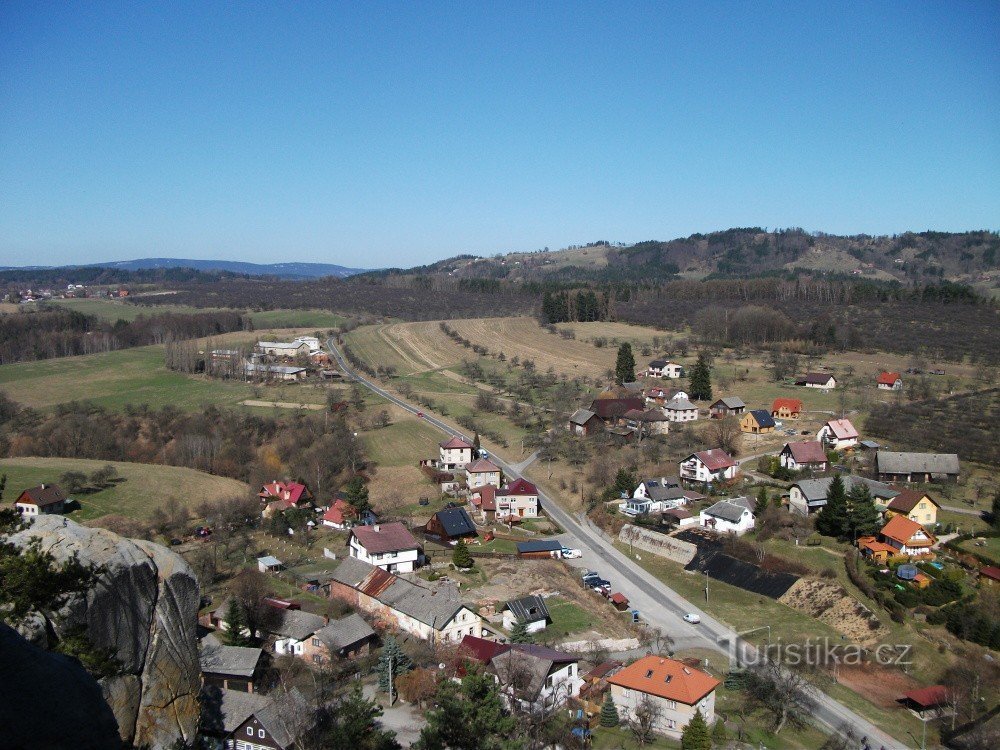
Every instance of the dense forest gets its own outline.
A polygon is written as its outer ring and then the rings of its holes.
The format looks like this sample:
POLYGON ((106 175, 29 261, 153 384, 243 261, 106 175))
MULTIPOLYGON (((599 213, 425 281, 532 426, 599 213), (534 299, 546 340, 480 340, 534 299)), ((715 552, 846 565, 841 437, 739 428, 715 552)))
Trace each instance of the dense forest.
POLYGON ((113 323, 68 309, 43 309, 39 311, 0 315, 0 365, 18 362, 111 351, 130 347, 164 343, 171 340, 199 338, 240 330, 249 325, 249 320, 236 311, 217 311, 191 314, 163 313, 147 316, 141 315, 132 321, 119 320, 113 323))
POLYGON ((231 278, 240 278, 242 275, 221 271, 206 272, 190 268, 163 268, 132 270, 112 267, 90 266, 33 269, 29 268, 15 268, 0 270, 0 286, 14 292, 25 286, 38 287, 64 286, 70 283, 88 285, 169 284, 184 282, 189 283, 209 283, 231 278))

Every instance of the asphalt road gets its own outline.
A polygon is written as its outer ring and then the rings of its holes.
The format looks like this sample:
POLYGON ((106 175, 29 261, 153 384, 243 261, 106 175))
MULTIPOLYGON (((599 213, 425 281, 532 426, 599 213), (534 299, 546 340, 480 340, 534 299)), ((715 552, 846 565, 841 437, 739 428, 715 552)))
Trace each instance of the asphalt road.
MULTIPOLYGON (((539 502, 547 514, 566 531, 560 538, 564 545, 581 549, 583 558, 565 561, 575 567, 596 569, 612 584, 612 588, 628 597, 632 607, 639 610, 642 621, 672 637, 675 649, 706 648, 718 651, 741 663, 756 660, 757 648, 742 639, 739 634, 695 606, 613 546, 610 538, 586 519, 572 516, 539 490, 539 502), (702 623, 693 626, 682 620, 685 613, 698 613, 702 623)), ((813 718, 833 732, 845 725, 851 726, 859 736, 866 736, 874 750, 906 750, 907 746, 890 737, 866 719, 824 693, 815 690, 812 697, 816 703, 813 718)), ((471 441, 469 437, 431 414, 404 401, 350 368, 332 339, 327 340, 329 350, 347 377, 355 380, 382 397, 414 415, 423 415, 422 419, 448 436, 456 436, 471 441)), ((522 476, 514 466, 491 454, 490 459, 500 467, 509 478, 522 476)), ((708 581, 709 598, 712 584, 708 581)))

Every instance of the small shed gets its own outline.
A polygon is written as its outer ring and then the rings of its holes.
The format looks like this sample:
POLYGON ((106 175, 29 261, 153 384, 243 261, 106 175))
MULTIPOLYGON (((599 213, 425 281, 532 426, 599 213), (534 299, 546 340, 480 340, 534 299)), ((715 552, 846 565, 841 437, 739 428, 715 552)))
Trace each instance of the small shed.
POLYGON ((537 559, 544 558, 561 557, 562 546, 560 542, 552 540, 529 540, 531 541, 517 542, 516 545, 519 557, 537 559))
POLYGON ((609 597, 609 601, 620 611, 626 611, 629 607, 629 601, 625 595, 619 592, 615 592, 609 597))
POLYGON ((268 555, 257 558, 258 570, 263 573, 274 572, 281 571, 284 567, 283 563, 275 557, 270 555, 268 555))
POLYGON ((534 633, 545 629, 552 621, 543 598, 537 595, 530 595, 506 602, 503 609, 503 626, 510 631, 518 621, 525 624, 528 633, 534 633))

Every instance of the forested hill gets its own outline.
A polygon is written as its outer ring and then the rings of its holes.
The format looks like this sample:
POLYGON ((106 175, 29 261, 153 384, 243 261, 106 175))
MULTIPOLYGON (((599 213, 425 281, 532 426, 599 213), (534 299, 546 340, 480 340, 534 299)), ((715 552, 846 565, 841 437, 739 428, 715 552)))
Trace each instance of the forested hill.
POLYGON ((986 289, 1000 286, 998 263, 1000 233, 985 231, 957 233, 934 232, 908 233, 891 236, 838 236, 795 229, 768 231, 758 228, 738 228, 666 241, 647 241, 628 246, 604 241, 559 250, 497 255, 485 259, 467 254, 414 269, 394 269, 372 273, 377 276, 418 275, 573 282, 658 281, 676 278, 743 278, 806 272, 912 284, 936 283, 945 280, 970 284, 986 289))

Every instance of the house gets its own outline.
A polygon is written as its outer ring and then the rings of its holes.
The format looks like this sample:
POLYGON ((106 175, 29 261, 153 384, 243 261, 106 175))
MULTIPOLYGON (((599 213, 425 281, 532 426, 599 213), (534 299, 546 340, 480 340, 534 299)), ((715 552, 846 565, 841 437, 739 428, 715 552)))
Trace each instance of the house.
POLYGON ((923 721, 950 716, 954 710, 952 697, 946 687, 942 685, 933 685, 912 690, 904 694, 898 701, 923 721))
POLYGON ((262 364, 249 362, 244 365, 245 374, 250 378, 265 380, 271 380, 294 381, 304 380, 308 374, 306 367, 269 364, 262 364))
POLYGON ((517 622, 525 623, 527 633, 535 633, 545 629, 552 621, 543 598, 537 595, 532 595, 509 601, 505 604, 502 610, 504 628, 510 631, 517 622))
POLYGON ((255 349, 259 354, 268 355, 285 358, 293 358, 298 355, 308 355, 311 346, 303 340, 297 340, 292 342, 277 342, 261 341, 257 342, 255 349))
POLYGON ((462 539, 474 538, 478 536, 474 522, 463 507, 450 507, 434 513, 425 526, 426 533, 439 539, 444 542, 452 542, 462 539))
POLYGON ((471 463, 466 466, 466 478, 468 489, 475 489, 487 485, 500 486, 502 481, 502 473, 499 467, 488 459, 482 458, 471 463))
POLYGON ((324 526, 342 530, 350 528, 358 520, 358 514, 356 510, 349 502, 342 498, 337 498, 326 511, 322 514, 322 522, 324 526))
POLYGON ((285 655, 305 656, 306 642, 315 632, 327 624, 328 618, 298 609, 278 609, 274 622, 267 627, 274 639, 273 647, 276 654, 285 655))
POLYGON ((522 478, 518 478, 497 490, 495 494, 496 510, 497 515, 502 517, 508 515, 520 518, 533 518, 538 516, 539 501, 537 486, 522 478))
POLYGON ((957 454, 933 454, 898 452, 878 450, 875 459, 875 471, 879 479, 886 481, 909 482, 957 481, 960 471, 959 458, 957 454))
POLYGON ((710 407, 710 417, 716 419, 728 416, 735 416, 743 414, 746 408, 746 404, 739 397, 725 397, 717 400, 710 407))
POLYGON ((678 476, 647 479, 640 483, 633 493, 633 497, 620 505, 621 512, 630 515, 663 512, 681 507, 704 498, 700 493, 684 489, 678 476))
POLYGON ((752 434, 763 434, 772 433, 775 429, 775 422, 773 417, 766 409, 756 409, 745 413, 740 422, 740 426, 741 432, 752 434))
POLYGON ((57 485, 44 483, 35 487, 24 489, 14 502, 14 509, 24 517, 33 517, 45 514, 60 514, 64 512, 67 499, 62 490, 57 485))
POLYGON ((511 649, 511 645, 474 636, 466 635, 462 639, 457 650, 457 654, 463 663, 459 665, 457 670, 458 676, 464 676, 468 671, 467 664, 472 661, 484 668, 488 667, 493 659, 511 649))
POLYGON ((282 570, 284 567, 283 563, 277 558, 271 555, 268 555, 257 558, 258 570, 262 573, 273 573, 282 570))
POLYGON ((651 408, 645 411, 631 410, 624 415, 625 426, 634 432, 643 435, 663 435, 669 433, 669 417, 660 409, 651 408))
POLYGON ((881 390, 902 390, 903 386, 903 382, 899 373, 883 371, 877 376, 876 381, 877 388, 881 390))
POLYGON ((815 388, 827 390, 836 388, 836 379, 828 373, 809 372, 802 376, 797 377, 795 384, 802 387, 815 388))
POLYGON ((473 459, 474 445, 457 436, 439 444, 439 462, 437 468, 446 471, 451 471, 465 468, 473 459))
POLYGON ((778 397, 772 402, 771 413, 772 417, 780 419, 798 419, 803 409, 803 403, 800 399, 778 397))
POLYGON ((993 566, 985 566, 979 569, 979 581, 980 585, 992 586, 1000 584, 1000 568, 993 566))
POLYGON ((619 671, 624 666, 622 662, 615 660, 608 660, 597 665, 583 676, 583 683, 578 696, 586 713, 593 715, 598 715, 604 701, 604 697, 609 687, 607 680, 611 676, 619 671))
MULTIPOLYGON (((811 479, 801 479, 791 485, 789 492, 789 510, 805 515, 816 512, 826 505, 829 488, 834 477, 826 477, 811 479)), ((845 492, 850 492, 855 485, 861 483, 867 485, 872 496, 877 502, 887 502, 900 493, 886 484, 869 479, 852 475, 840 475, 844 485, 845 492)))
POLYGON ((779 455, 781 466, 792 471, 798 471, 807 469, 817 472, 827 471, 828 461, 823 445, 818 441, 799 441, 785 444, 779 455))
POLYGON ((259 648, 240 647, 223 645, 214 635, 210 634, 202 638, 199 645, 202 684, 229 690, 236 690, 249 693, 256 693, 267 664, 263 650, 259 648))
POLYGON ((649 362, 645 372, 645 377, 656 378, 678 379, 684 377, 684 369, 682 365, 663 359, 657 359, 649 362))
POLYGON ((563 704, 577 696, 584 681, 580 675, 577 656, 535 644, 512 644, 510 648, 491 659, 491 667, 497 677, 502 694, 509 707, 517 704, 527 711, 544 711, 563 704))
POLYGON ((422 554, 422 547, 405 526, 399 522, 358 526, 351 528, 348 543, 351 557, 381 568, 389 572, 411 572, 419 565, 422 554))
POLYGON ((321 351, 320 341, 317 337, 311 336, 300 336, 294 339, 292 343, 306 344, 310 352, 314 352, 321 351))
POLYGON ((817 439, 829 449, 839 451, 853 448, 858 445, 859 433, 849 420, 845 418, 828 420, 818 431, 817 439))
POLYGON ((299 739, 314 726, 314 714, 308 702, 295 687, 286 691, 277 691, 266 696, 260 694, 206 687, 200 697, 201 715, 200 732, 215 741, 215 747, 237 750, 300 750, 299 739))
POLYGON ((483 637, 485 630, 485 621, 461 600, 458 589, 452 583, 415 581, 404 579, 355 558, 345 558, 333 573, 330 583, 330 597, 345 601, 353 607, 370 615, 375 621, 377 627, 408 633, 431 643, 459 643, 465 635, 483 637))
POLYGON ((904 489, 891 499, 885 510, 885 516, 887 520, 896 515, 902 515, 919 524, 929 527, 936 525, 936 515, 940 505, 927 493, 917 490, 904 489))
POLYGON ((672 422, 683 422, 694 421, 698 419, 698 410, 696 406, 687 399, 683 399, 678 397, 667 402, 661 407, 668 420, 672 422))
POLYGON ((326 664, 338 658, 353 658, 369 654, 372 646, 377 640, 377 633, 357 612, 337 620, 330 621, 310 635, 305 642, 302 657, 313 664, 320 665, 326 664))
POLYGON ((604 423, 617 424, 629 410, 643 410, 645 405, 643 397, 637 396, 625 396, 623 397, 599 397, 592 402, 589 410, 596 414, 604 423))
POLYGON ((496 494, 499 489, 491 485, 486 485, 474 491, 470 496, 469 501, 474 510, 479 512, 479 517, 482 523, 489 523, 497 520, 498 516, 497 509, 496 494))
POLYGON ((607 677, 612 699, 623 721, 633 720, 639 707, 648 700, 656 707, 656 718, 653 728, 658 733, 678 740, 684 729, 699 710, 709 726, 713 726, 715 719, 715 690, 721 683, 711 675, 677 660, 649 654, 607 677))
POLYGON ((883 562, 892 556, 919 556, 932 554, 932 547, 937 541, 935 536, 926 530, 919 524, 902 515, 894 515, 880 530, 877 537, 861 537, 858 541, 858 545, 864 555, 883 562))
POLYGON ((689 400, 689 394, 684 389, 676 388, 665 389, 661 387, 654 387, 647 390, 644 395, 645 402, 649 406, 661 406, 667 402, 675 399, 680 399, 689 400))
POLYGON ((704 483, 706 486, 716 482, 724 482, 735 478, 738 468, 737 464, 728 453, 721 449, 712 449, 692 454, 679 464, 679 476, 684 480, 704 483))
POLYGON ((537 559, 561 557, 562 543, 554 540, 531 540, 522 542, 516 542, 518 556, 524 558, 537 559))
POLYGON ((594 433, 603 427, 603 421, 597 416, 595 412, 582 408, 575 411, 570 417, 568 421, 568 430, 575 435, 580 436, 587 436, 594 433))
POLYGON ((701 527, 721 533, 733 533, 739 535, 745 533, 754 527, 755 519, 752 510, 754 502, 744 497, 720 500, 710 507, 700 512, 699 523, 701 527))
POLYGON ((265 505, 266 514, 283 511, 293 507, 308 507, 312 505, 313 495, 303 483, 291 481, 273 481, 262 486, 257 495, 265 505))

